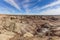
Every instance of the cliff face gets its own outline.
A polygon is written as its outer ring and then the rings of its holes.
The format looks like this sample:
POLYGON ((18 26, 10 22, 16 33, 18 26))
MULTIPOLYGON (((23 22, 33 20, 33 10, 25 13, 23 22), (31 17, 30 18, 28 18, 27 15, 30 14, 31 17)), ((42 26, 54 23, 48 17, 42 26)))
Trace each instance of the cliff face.
POLYGON ((22 16, 20 15, 21 16, 17 15, 19 16, 15 15, 16 16, 12 15, 0 15, 0 40, 60 40, 60 16, 22 16))

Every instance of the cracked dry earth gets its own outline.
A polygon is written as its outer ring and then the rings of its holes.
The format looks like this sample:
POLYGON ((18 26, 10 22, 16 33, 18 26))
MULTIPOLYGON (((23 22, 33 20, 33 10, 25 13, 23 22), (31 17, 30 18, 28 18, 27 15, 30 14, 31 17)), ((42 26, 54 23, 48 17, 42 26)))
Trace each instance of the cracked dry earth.
POLYGON ((15 15, 16 16, 12 15, 0 15, 0 40, 60 40, 60 16, 25 16, 19 15, 21 16, 17 15, 19 16, 15 15))

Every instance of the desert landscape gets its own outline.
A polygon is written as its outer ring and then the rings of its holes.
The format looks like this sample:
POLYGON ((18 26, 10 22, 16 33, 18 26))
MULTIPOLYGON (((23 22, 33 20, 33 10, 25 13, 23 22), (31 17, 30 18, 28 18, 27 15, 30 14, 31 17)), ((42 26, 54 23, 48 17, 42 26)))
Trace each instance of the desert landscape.
POLYGON ((32 16, 22 15, 0 15, 0 40, 60 40, 60 16, 42 16, 44 15, 40 16, 34 16, 30 15, 32 16))

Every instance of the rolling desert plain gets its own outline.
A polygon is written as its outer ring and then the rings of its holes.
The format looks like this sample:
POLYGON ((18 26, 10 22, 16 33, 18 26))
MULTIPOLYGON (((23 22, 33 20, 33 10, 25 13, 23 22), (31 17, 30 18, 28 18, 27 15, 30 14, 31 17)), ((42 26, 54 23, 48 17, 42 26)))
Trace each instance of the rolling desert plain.
POLYGON ((31 16, 33 15, 29 16, 25 15, 26 16, 22 15, 0 15, 0 40, 60 40, 60 16, 42 16, 44 15, 40 16, 31 16))

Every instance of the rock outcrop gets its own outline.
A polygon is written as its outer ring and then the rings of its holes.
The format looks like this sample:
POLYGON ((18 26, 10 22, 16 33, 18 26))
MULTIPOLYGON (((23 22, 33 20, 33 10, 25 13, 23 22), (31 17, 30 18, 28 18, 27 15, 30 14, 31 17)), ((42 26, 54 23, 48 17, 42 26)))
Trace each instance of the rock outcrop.
POLYGON ((25 16, 19 15, 21 16, 17 15, 0 15, 0 40, 60 40, 60 16, 25 16))

